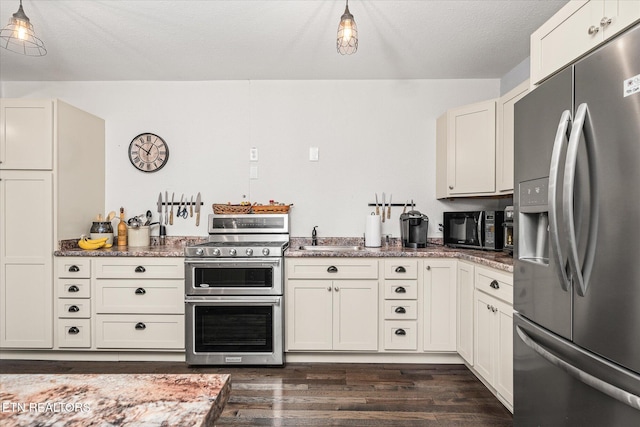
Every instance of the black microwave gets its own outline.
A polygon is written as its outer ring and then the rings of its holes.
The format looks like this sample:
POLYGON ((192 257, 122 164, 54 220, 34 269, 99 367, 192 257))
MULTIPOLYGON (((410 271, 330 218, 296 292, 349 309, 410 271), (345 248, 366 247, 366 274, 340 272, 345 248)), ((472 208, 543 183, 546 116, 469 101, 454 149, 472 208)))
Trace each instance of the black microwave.
POLYGON ((463 211, 461 212, 443 212, 443 219, 444 245, 452 247, 489 250, 500 251, 503 249, 504 238, 503 233, 504 211, 463 211))

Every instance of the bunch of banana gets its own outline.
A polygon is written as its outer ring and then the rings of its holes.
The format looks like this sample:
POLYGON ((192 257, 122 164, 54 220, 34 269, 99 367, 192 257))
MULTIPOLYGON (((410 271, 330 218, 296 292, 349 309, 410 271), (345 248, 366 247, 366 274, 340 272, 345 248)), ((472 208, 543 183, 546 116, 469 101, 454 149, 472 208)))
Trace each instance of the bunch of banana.
POLYGON ((88 239, 86 235, 82 235, 78 242, 78 246, 82 249, 87 250, 95 250, 101 248, 110 248, 113 244, 107 244, 108 237, 105 237, 97 239, 88 239))

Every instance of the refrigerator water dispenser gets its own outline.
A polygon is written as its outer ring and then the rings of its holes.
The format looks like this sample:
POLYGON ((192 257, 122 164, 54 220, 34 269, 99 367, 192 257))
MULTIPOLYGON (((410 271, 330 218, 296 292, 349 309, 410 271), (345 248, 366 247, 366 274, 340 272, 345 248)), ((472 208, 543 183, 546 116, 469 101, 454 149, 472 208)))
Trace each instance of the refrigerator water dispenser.
POLYGON ((520 183, 520 199, 519 226, 520 230, 519 234, 518 247, 519 259, 545 265, 549 265, 549 223, 548 200, 548 177, 520 183))

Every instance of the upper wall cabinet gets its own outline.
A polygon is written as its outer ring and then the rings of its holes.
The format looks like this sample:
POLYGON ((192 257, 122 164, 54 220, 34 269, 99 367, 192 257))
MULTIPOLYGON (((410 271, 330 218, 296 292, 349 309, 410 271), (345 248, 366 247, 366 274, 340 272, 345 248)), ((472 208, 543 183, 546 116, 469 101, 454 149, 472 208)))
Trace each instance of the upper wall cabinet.
POLYGON ((52 170, 53 166, 53 105, 51 100, 13 99, 9 100, 0 100, 0 169, 11 170, 52 170))
POLYGON ((496 103, 495 99, 449 110, 436 120, 436 198, 444 198, 495 194, 496 103))
POLYGON ((501 97, 497 103, 497 124, 496 147, 496 194, 512 194, 514 183, 514 104, 529 92, 529 79, 522 83, 501 97))
POLYGON ((572 0, 531 35, 531 85, 537 84, 567 65, 640 19, 640 0, 572 0))

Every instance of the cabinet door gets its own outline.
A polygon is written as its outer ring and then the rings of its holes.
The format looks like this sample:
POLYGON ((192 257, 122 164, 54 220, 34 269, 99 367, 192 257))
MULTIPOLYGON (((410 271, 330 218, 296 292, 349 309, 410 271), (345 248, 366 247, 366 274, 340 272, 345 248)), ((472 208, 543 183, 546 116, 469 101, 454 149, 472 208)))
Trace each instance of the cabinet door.
POLYGON ((332 309, 333 301, 332 282, 328 280, 287 280, 285 294, 285 318, 286 346, 287 350, 332 350, 333 321, 333 313, 332 309))
POLYGON ((495 313, 496 317, 497 349, 497 354, 495 370, 495 387, 498 393, 511 405, 513 405, 513 307, 498 301, 494 305, 499 310, 495 313))
POLYGON ((495 316, 492 307, 496 307, 494 303, 495 299, 483 293, 476 290, 474 294, 475 308, 474 319, 474 367, 479 374, 492 385, 494 384, 494 362, 496 358, 495 350, 496 348, 496 333, 494 333, 495 324, 494 320, 495 316))
POLYGON ((496 147, 496 191, 501 194, 513 193, 514 177, 514 107, 515 103, 527 94, 529 89, 529 79, 522 83, 499 99, 497 107, 497 124, 496 147))
POLYGON ((53 165, 53 109, 51 100, 15 99, 2 99, 0 103, 0 169, 23 170, 51 170, 53 165))
POLYGON ((449 195, 487 193, 493 193, 495 189, 495 127, 496 101, 491 100, 450 110, 447 114, 447 183, 449 195))
POLYGON ((456 351, 456 264, 456 260, 441 260, 429 259, 424 262, 424 282, 423 286, 424 298, 424 351, 456 351))
POLYGON ((604 11, 602 17, 604 20, 604 25, 603 30, 605 39, 613 36, 640 19, 640 0, 606 0, 604 6, 604 11), (606 25, 607 19, 611 19, 611 23, 606 25))
POLYGON ((335 280, 333 284, 333 310, 334 314, 333 333, 333 350, 365 350, 374 351, 378 349, 378 280, 335 280))
POLYGON ((52 178, 50 172, 27 171, 0 171, 0 346, 4 348, 51 348, 53 343, 53 303, 52 230, 53 226, 51 210, 52 202, 52 178))
POLYGON ((474 340, 473 338, 474 316, 474 265, 462 261, 458 261, 457 272, 457 351, 469 365, 474 366, 473 349, 474 340))

